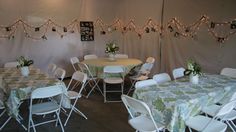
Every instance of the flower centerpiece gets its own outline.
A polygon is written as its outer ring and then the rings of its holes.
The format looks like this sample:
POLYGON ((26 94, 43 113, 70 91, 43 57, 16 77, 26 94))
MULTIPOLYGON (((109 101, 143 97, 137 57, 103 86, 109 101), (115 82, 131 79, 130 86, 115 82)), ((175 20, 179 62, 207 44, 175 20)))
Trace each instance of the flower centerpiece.
POLYGON ((111 43, 107 43, 106 45, 105 54, 106 52, 109 56, 109 60, 114 61, 115 60, 115 56, 116 52, 120 51, 119 50, 119 47, 113 42, 109 42, 111 43))
POLYGON ((190 82, 194 84, 198 84, 199 80, 199 76, 202 75, 201 68, 199 64, 194 61, 190 59, 190 60, 187 61, 187 68, 184 72, 184 75, 188 75, 190 78, 190 82))
POLYGON ((17 60, 18 63, 17 68, 20 68, 21 70, 21 74, 24 76, 28 76, 29 74, 29 68, 28 67, 34 63, 33 60, 26 59, 24 56, 20 56, 17 60))

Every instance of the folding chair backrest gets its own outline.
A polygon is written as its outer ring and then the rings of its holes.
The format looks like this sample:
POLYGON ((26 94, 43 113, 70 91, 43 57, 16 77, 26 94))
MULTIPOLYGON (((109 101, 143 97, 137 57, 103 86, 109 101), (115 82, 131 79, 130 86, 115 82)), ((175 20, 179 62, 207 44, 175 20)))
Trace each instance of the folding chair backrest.
POLYGON ((154 63, 155 62, 155 58, 151 57, 149 57, 146 59, 146 63, 154 63))
POLYGON ((87 64, 81 62, 79 63, 78 64, 78 65, 80 69, 80 71, 87 74, 89 78, 90 77, 94 77, 93 76, 87 64))
POLYGON ((231 101, 222 106, 220 110, 218 112, 215 117, 222 116, 226 115, 227 114, 233 110, 235 108, 236 100, 232 101, 231 101))
POLYGON ((20 63, 16 62, 8 62, 3 65, 5 66, 3 67, 8 68, 6 67, 11 68, 18 67, 16 66, 20 63))
MULTIPOLYGON (((134 112, 138 112, 144 114, 150 114, 151 112, 149 108, 146 103, 143 102, 139 100, 133 98, 126 95, 122 95, 121 97, 123 102, 128 109, 129 107, 128 112, 130 109, 136 111, 134 112)), ((131 114, 130 112, 131 116, 133 116, 132 112, 131 114)))
POLYGON ((151 70, 153 67, 153 63, 145 63, 141 66, 140 70, 140 74, 141 73, 149 74, 151 70))
POLYGON ((90 55, 86 55, 84 56, 84 60, 93 59, 97 59, 99 57, 97 55, 91 54, 90 55))
POLYGON ((104 73, 124 73, 124 67, 122 66, 105 66, 103 70, 104 73))
POLYGON ((230 68, 224 68, 222 69, 220 74, 223 75, 231 77, 236 78, 236 69, 230 68))
POLYGON ((128 58, 128 55, 126 54, 115 54, 115 58, 128 58))
POLYGON ((153 85, 157 85, 157 82, 156 81, 152 79, 147 79, 149 80, 145 80, 139 81, 135 83, 135 87, 136 89, 144 87, 152 86, 153 85))
POLYGON ((179 78, 184 76, 184 71, 186 70, 182 67, 178 68, 177 68, 172 71, 173 77, 175 79, 179 78))
POLYGON ((79 63, 79 59, 77 57, 74 57, 70 58, 70 61, 72 65, 74 70, 77 71, 78 70, 75 65, 75 64, 79 63))
POLYGON ((56 64, 50 63, 48 66, 47 71, 49 74, 53 74, 55 71, 57 67, 56 64))
POLYGON ((132 118, 136 117, 132 114, 132 112, 139 113, 143 115, 149 116, 152 121, 152 122, 155 127, 157 131, 158 129, 157 125, 156 125, 150 109, 147 104, 139 100, 133 98, 126 95, 122 95, 121 97, 123 102, 129 113, 131 117, 132 118))
POLYGON ((87 74, 84 73, 79 71, 77 71, 73 73, 72 78, 73 79, 77 81, 79 81, 85 83, 87 79, 87 74))
POLYGON ((153 80, 154 80, 159 84, 169 81, 171 81, 171 79, 169 75, 170 74, 164 73, 159 73, 161 74, 157 74, 153 76, 153 80))
POLYGON ((56 86, 52 86, 40 88, 35 89, 31 94, 31 98, 34 99, 47 98, 62 94, 63 92, 62 86, 58 85, 54 85, 56 86))
POLYGON ((54 73, 54 75, 56 78, 60 78, 62 82, 63 78, 64 79, 66 72, 65 70, 61 68, 57 68, 54 73))

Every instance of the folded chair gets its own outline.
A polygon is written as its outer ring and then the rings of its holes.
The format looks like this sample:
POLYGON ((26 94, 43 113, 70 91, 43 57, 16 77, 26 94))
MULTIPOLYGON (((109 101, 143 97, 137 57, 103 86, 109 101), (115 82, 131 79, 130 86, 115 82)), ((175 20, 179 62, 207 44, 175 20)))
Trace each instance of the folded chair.
POLYGON ((91 89, 88 93, 86 97, 88 98, 92 91, 96 88, 97 88, 102 95, 103 95, 103 94, 99 86, 98 87, 99 79, 95 76, 97 75, 93 75, 88 66, 84 63, 78 63, 79 66, 82 72, 87 74, 87 80, 85 86, 86 87, 88 83, 90 85, 91 89))
POLYGON ((129 78, 131 82, 131 87, 130 87, 128 92, 127 95, 129 95, 129 94, 133 89, 134 91, 134 84, 138 81, 147 80, 149 77, 148 76, 150 73, 153 67, 155 60, 156 59, 152 57, 148 57, 146 60, 146 61, 142 66, 137 75, 133 76, 130 76, 129 78))
POLYGON ((68 92, 67 90, 66 96, 72 101, 73 99, 74 101, 72 104, 71 102, 70 111, 66 120, 64 124, 64 126, 66 126, 69 119, 73 111, 80 114, 81 115, 86 119, 88 118, 82 113, 82 112, 78 110, 79 109, 75 107, 77 106, 75 106, 78 100, 78 99, 82 97, 82 94, 81 93, 84 88, 87 78, 87 74, 84 73, 79 71, 76 71, 72 76, 72 77, 67 87, 68 92), (72 90, 75 85, 76 87, 79 81, 80 83, 78 84, 81 84, 81 88, 79 90, 79 92, 77 92, 69 89, 72 87, 72 90), (74 82, 74 86, 73 84, 74 82))

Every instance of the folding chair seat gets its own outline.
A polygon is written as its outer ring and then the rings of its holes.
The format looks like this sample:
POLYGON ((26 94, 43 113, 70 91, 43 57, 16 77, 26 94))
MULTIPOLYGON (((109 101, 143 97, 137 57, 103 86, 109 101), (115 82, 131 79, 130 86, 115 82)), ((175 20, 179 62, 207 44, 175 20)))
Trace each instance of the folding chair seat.
POLYGON ((123 94, 124 82, 124 67, 122 66, 105 66, 103 70, 104 77, 103 80, 104 99, 104 103, 107 102, 121 102, 119 101, 113 101, 115 100, 111 101, 107 100, 107 93, 110 93, 115 92, 113 93, 121 92, 121 94, 123 94), (113 85, 116 84, 120 84, 121 86, 121 90, 111 90, 113 89, 109 90, 107 88, 107 84, 113 85))
MULTIPOLYGON (((56 122, 56 127, 58 122, 59 122, 61 129, 64 132, 64 129, 59 115, 60 113, 61 105, 63 97, 64 89, 63 91, 63 86, 59 85, 53 85, 55 86, 51 86, 39 88, 35 89, 31 94, 30 104, 29 111, 29 119, 28 128, 28 132, 30 132, 30 128, 33 127, 33 130, 36 132, 36 128, 34 127, 41 125, 52 122, 56 122), (49 120, 44 122, 42 122, 35 124, 35 122, 33 120, 33 115, 41 115, 52 114, 50 113, 55 113, 56 117, 56 119, 49 120), (34 102, 32 101, 37 99, 49 99, 44 101, 46 101, 47 102, 33 103, 34 102), (56 101, 52 98, 56 96, 60 96, 60 100, 59 103, 56 101)), ((37 100, 36 102, 38 102, 37 100)))
POLYGON ((74 100, 73 104, 72 102, 70 106, 70 111, 66 120, 64 124, 64 126, 66 126, 71 115, 73 111, 80 114, 81 115, 86 119, 88 118, 77 108, 76 109, 76 104, 78 100, 78 99, 82 97, 82 94, 81 93, 85 86, 85 85, 87 78, 87 74, 84 73, 79 71, 75 71, 77 72, 74 72, 70 81, 67 87, 67 91, 66 95, 71 101, 74 100), (77 88, 78 84, 82 85, 81 86, 81 89, 80 87, 79 92, 73 91, 75 90, 70 90, 71 86, 72 88, 76 86, 77 88))
POLYGON ((124 104, 131 118, 128 122, 136 131, 147 132, 158 132, 165 129, 164 126, 164 125, 156 123, 154 119, 151 111, 147 104, 139 100, 133 98, 126 95, 122 95, 121 97, 124 104))

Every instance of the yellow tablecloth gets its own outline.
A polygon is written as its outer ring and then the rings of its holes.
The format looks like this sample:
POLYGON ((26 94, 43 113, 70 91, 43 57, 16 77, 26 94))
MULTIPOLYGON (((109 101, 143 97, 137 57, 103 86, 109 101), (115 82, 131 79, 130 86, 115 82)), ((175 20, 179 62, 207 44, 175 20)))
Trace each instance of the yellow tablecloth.
POLYGON ((84 60, 85 61, 81 62, 87 64, 93 75, 97 75, 95 76, 102 78, 103 76, 103 69, 105 66, 114 65, 120 65, 125 67, 125 72, 128 73, 133 67, 138 65, 142 63, 142 61, 138 59, 129 58, 125 58, 121 59, 122 58, 118 58, 114 61, 111 61, 107 58, 100 58, 96 59, 84 60))

